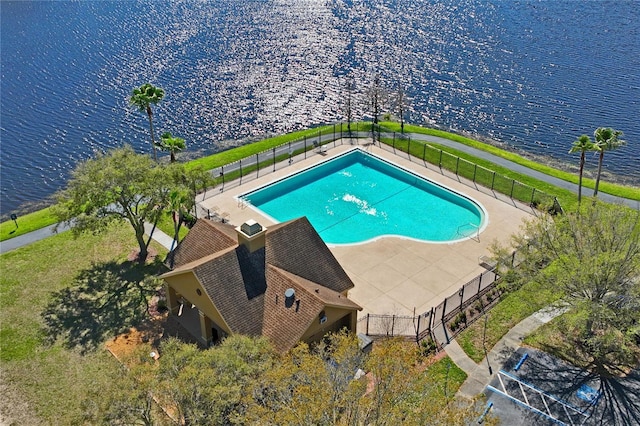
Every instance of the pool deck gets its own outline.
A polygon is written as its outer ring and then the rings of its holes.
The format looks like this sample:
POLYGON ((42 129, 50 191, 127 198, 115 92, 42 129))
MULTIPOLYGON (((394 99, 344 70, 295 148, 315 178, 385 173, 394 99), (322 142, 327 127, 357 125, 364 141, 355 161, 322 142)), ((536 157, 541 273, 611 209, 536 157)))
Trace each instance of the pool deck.
MULTIPOLYGON (((489 255, 488 247, 495 240, 508 244, 511 235, 518 232, 523 220, 532 218, 532 210, 525 206, 516 207, 513 202, 497 199, 489 189, 478 190, 459 181, 457 177, 450 177, 435 170, 425 168, 422 163, 409 161, 406 156, 397 155, 373 145, 367 145, 368 140, 358 140, 361 145, 369 152, 474 199, 484 207, 488 215, 488 224, 477 238, 454 243, 428 243, 393 237, 384 238, 368 243, 345 246, 329 246, 332 252, 356 286, 349 293, 349 298, 364 308, 357 316, 362 317, 368 313, 377 314, 413 315, 426 312, 485 270, 479 263, 479 256, 489 255)), ((290 165, 241 185, 236 185, 200 202, 200 206, 205 209, 215 210, 232 224, 237 226, 252 218, 267 227, 274 222, 251 207, 239 203, 235 197, 272 182, 351 149, 352 145, 342 145, 328 150, 326 157, 315 155, 305 159, 301 156, 295 157, 290 165)))

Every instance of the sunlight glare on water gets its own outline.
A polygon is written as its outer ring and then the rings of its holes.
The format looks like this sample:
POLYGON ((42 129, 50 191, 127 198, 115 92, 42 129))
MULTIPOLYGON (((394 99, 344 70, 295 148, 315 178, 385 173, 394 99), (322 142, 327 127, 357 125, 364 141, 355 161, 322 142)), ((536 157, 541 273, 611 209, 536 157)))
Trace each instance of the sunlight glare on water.
MULTIPOLYGON (((499 141, 520 150, 576 164, 576 157, 566 154, 573 139, 602 125, 624 130, 629 146, 606 154, 605 169, 640 183, 640 119, 640 74, 634 71, 640 68, 640 9, 634 1, 569 2, 511 1, 486 2, 481 0, 407 2, 402 0, 379 0, 177 1, 151 1, 50 2, 2 1, 0 51, 2 55, 1 101, 1 214, 7 214, 25 202, 42 200, 64 185, 73 166, 97 152, 128 143, 140 152, 150 153, 146 116, 127 105, 131 89, 148 81, 165 89, 165 99, 154 108, 154 124, 158 133, 166 131, 186 139, 188 153, 210 153, 266 136, 345 119, 343 88, 349 77, 356 83, 353 104, 355 119, 370 117, 364 94, 377 74, 389 93, 402 86, 410 100, 406 119, 415 123, 436 125, 499 141), (616 25, 615 31, 602 25, 600 17, 606 14, 616 25)), ((590 155, 586 169, 593 172, 597 160, 590 155)), ((382 107, 390 111, 394 104, 389 100, 382 107)))

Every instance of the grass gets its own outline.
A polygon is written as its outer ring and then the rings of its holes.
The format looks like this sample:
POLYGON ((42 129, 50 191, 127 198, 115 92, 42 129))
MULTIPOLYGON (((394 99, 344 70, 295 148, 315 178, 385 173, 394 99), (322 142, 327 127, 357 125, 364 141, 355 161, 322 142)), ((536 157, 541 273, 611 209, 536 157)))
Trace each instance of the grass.
POLYGON ((446 356, 427 367, 422 374, 424 375, 428 383, 437 383, 443 385, 442 404, 446 404, 448 398, 454 395, 467 378, 467 374, 461 369, 447 356, 446 356), (447 387, 445 396, 444 390, 444 386, 445 382, 447 387))
MULTIPOLYGON (((518 154, 457 134, 436 129, 427 128, 415 125, 405 124, 404 129, 406 133, 416 133, 442 137, 469 146, 485 151, 529 168, 560 179, 577 184, 579 179, 577 174, 566 172, 531 160, 524 158, 518 154)), ((617 196, 634 200, 640 200, 640 188, 627 186, 601 181, 599 190, 617 196)), ((382 127, 391 131, 400 132, 400 124, 395 122, 381 122, 382 127)), ((595 188, 595 179, 583 178, 583 188, 595 188)), ((576 164, 578 161, 579 156, 576 156, 576 164)), ((570 148, 570 142, 566 147, 570 148)))
POLYGON ((382 142, 405 152, 410 151, 411 155, 458 174, 481 185, 512 197, 528 204, 533 200, 541 204, 552 204, 554 196, 558 198, 561 205, 566 209, 572 209, 577 207, 577 196, 568 190, 562 189, 542 181, 514 172, 507 168, 496 165, 489 161, 478 158, 456 149, 432 143, 426 144, 419 142, 411 142, 407 140, 382 138, 382 142), (514 185, 513 180, 521 184, 514 185))
MULTIPOLYGON (((52 293, 68 287, 80 271, 104 262, 124 262, 131 251, 137 247, 131 228, 125 224, 110 228, 108 233, 97 235, 86 234, 75 239, 70 232, 64 232, 4 254, 0 256, 0 330, 0 358, 3 374, 3 384, 27 403, 27 407, 33 411, 48 424, 79 424, 83 413, 81 402, 89 389, 101 386, 109 370, 120 367, 103 351, 99 350, 83 356, 77 350, 67 349, 59 342, 49 345, 44 342, 41 313, 51 298, 52 293)), ((154 243, 154 248, 160 253, 165 253, 164 249, 154 243)), ((21 413, 11 413, 20 419, 21 413)))
MULTIPOLYGON (((514 326, 530 315, 558 300, 561 295, 558 291, 554 291, 536 282, 530 282, 525 284, 518 290, 508 294, 492 309, 488 313, 485 344, 487 352, 514 326)), ((474 323, 455 338, 468 356, 476 362, 480 362, 484 357, 483 339, 485 322, 484 317, 474 323)))
POLYGON ((200 167, 205 170, 211 170, 219 167, 262 152, 285 143, 300 140, 306 137, 312 137, 321 134, 328 134, 333 133, 334 126, 323 126, 321 127, 294 132, 266 139, 227 150, 215 154, 190 161, 187 164, 187 168, 191 168, 200 167))
POLYGON ((37 230, 56 223, 56 220, 51 212, 51 208, 48 207, 41 210, 21 216, 18 216, 17 221, 15 222, 10 220, 0 223, 0 241, 2 241, 37 230), (18 226, 16 229, 16 222, 18 226))

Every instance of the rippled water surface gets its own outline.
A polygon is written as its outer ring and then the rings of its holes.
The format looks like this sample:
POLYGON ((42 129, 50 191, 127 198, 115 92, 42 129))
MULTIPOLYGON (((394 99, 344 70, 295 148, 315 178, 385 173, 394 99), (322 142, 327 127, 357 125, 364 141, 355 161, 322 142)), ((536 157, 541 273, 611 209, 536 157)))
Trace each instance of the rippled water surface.
MULTIPOLYGON (((344 102, 341 91, 348 75, 356 82, 356 117, 367 117, 363 94, 377 73, 386 88, 403 87, 410 97, 410 121, 434 124, 501 141, 528 152, 550 156, 558 160, 578 162, 566 153, 573 140, 601 125, 623 130, 629 146, 605 155, 606 169, 640 183, 640 9, 635 1, 447 1, 285 0, 281 1, 138 2, 128 1, 37 2, 1 2, 1 125, 1 214, 6 214, 26 202, 42 200, 62 186, 76 162, 91 157, 95 151, 130 143, 140 152, 149 152, 146 117, 126 105, 132 88, 148 81, 165 89, 166 97, 154 110, 154 123, 158 132, 169 131, 186 139, 190 151, 214 151, 267 135, 343 119, 344 102)), ((589 166, 595 168, 596 157, 589 157, 589 166)))

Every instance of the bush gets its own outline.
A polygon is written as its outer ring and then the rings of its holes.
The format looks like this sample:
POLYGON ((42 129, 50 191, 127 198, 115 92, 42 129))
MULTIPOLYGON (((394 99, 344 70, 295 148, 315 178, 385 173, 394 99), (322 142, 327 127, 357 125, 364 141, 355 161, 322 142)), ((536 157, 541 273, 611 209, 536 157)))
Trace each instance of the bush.
POLYGON ((420 341, 419 349, 420 353, 420 355, 424 357, 428 356, 433 353, 437 350, 437 346, 433 339, 430 337, 428 337, 420 341))

